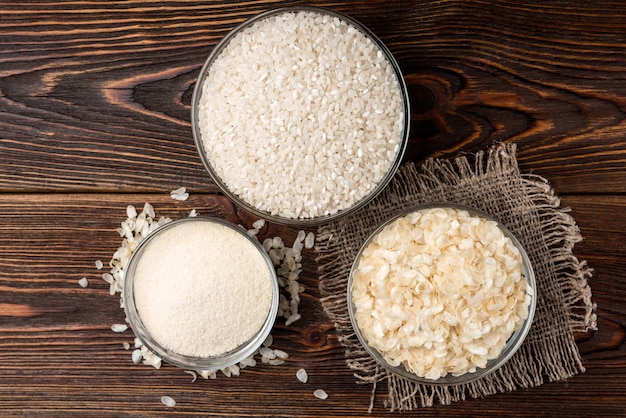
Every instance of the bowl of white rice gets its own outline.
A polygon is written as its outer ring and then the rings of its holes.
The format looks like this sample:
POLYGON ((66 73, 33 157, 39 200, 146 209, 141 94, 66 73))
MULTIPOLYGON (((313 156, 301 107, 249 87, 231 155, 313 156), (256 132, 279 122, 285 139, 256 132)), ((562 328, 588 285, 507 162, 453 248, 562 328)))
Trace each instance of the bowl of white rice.
POLYGON ((128 322, 141 343, 152 353, 168 363, 190 370, 220 370, 239 363, 256 352, 270 333, 275 321, 279 303, 279 288, 277 276, 271 260, 259 242, 238 226, 218 218, 204 217, 191 217, 174 221, 161 226, 140 242, 130 259, 126 269, 123 292, 123 303, 128 322))
POLYGON ((349 317, 358 339, 368 353, 387 371, 415 382, 432 385, 453 385, 467 383, 486 376, 503 366, 521 346, 530 329, 536 306, 536 281, 528 255, 516 237, 498 221, 486 214, 465 206, 442 204, 415 207, 386 222, 370 235, 359 251, 351 269, 347 287, 349 317))
POLYGON ((390 51, 370 30, 352 18, 332 10, 299 6, 266 11, 242 23, 225 36, 212 51, 201 70, 193 92, 191 117, 194 140, 203 164, 213 180, 234 203, 257 216, 282 224, 305 226, 319 225, 357 211, 378 195, 391 179, 401 163, 409 136, 410 112, 407 89, 399 66, 390 51))

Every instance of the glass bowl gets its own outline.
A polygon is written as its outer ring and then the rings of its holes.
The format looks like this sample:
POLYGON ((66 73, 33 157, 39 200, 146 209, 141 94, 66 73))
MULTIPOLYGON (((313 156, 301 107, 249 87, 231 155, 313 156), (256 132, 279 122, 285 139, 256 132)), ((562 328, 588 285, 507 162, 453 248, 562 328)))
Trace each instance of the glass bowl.
POLYGON ((536 307, 536 282, 534 272, 528 256, 521 244, 514 235, 499 222, 491 216, 480 211, 466 206, 453 204, 435 204, 433 205, 420 205, 404 211, 381 225, 369 236, 359 250, 350 271, 347 287, 347 302, 350 321, 358 339, 367 352, 387 371, 401 377, 418 383, 432 385, 457 385, 471 382, 491 374, 505 364, 521 346, 530 329, 536 307), (358 267, 361 256, 364 250, 377 235, 389 224, 402 217, 419 210, 438 207, 455 209, 467 211, 470 215, 496 222, 504 235, 510 239, 515 247, 520 251, 522 258, 522 273, 530 287, 527 293, 530 297, 530 303, 528 309, 528 316, 518 328, 512 334, 498 357, 494 359, 489 360, 484 368, 476 368, 475 372, 470 371, 457 376, 450 373, 437 379, 430 379, 419 376, 405 368, 402 364, 395 366, 388 363, 378 350, 369 345, 358 325, 355 308, 352 297, 352 289, 355 271, 358 267))
MULTIPOLYGON (((220 190, 233 202, 238 206, 259 217, 281 224, 302 227, 309 227, 327 223, 359 210, 377 196, 386 186, 390 181, 401 163, 408 142, 410 123, 410 109, 407 88, 401 71, 397 62, 386 46, 367 28, 357 21, 346 15, 325 8, 302 6, 295 6, 270 10, 255 16, 249 19, 233 29, 215 46, 201 70, 193 92, 191 107, 191 117, 192 131, 196 147, 204 167, 220 190), (214 62, 234 37, 257 22, 276 15, 291 12, 311 12, 329 16, 344 21, 358 30, 373 42, 389 65, 398 83, 402 103, 401 107, 403 112, 402 125, 402 130, 397 151, 389 167, 379 182, 375 184, 369 192, 350 206, 331 214, 309 217, 292 217, 277 215, 257 208, 251 203, 230 190, 212 165, 207 155, 207 151, 202 139, 199 118, 199 109, 203 86, 214 62)), ((277 166, 277 175, 281 175, 281 170, 277 166)), ((231 146, 239 146, 236 142, 231 146)))
MULTIPOLYGON (((256 352, 270 333, 275 321, 279 302, 279 287, 276 272, 268 255, 258 240, 249 236, 242 228, 221 219, 208 217, 191 217, 181 219, 165 224, 157 229, 140 242, 130 259, 126 269, 123 290, 123 301, 127 320, 136 336, 150 351, 158 356, 163 360, 179 367, 191 370, 219 370, 238 363, 256 352), (163 233, 182 224, 196 223, 197 222, 208 222, 225 226, 243 238, 261 255, 267 266, 271 281, 271 299, 269 312, 262 325, 250 339, 232 350, 216 356, 196 357, 180 354, 165 347, 154 339, 142 321, 135 302, 134 289, 134 283, 137 266, 143 254, 148 246, 160 238, 163 233)), ((215 257, 222 257, 225 249, 221 248, 216 252, 215 257)), ((206 238, 211 241, 211 236, 206 238)))

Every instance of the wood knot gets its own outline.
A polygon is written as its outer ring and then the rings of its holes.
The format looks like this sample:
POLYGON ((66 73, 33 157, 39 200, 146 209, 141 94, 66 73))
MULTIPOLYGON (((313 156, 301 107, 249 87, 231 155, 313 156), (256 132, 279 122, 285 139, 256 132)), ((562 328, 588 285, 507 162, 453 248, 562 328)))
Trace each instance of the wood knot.
POLYGON ((435 95, 431 89, 427 86, 422 84, 411 84, 406 86, 409 94, 409 99, 411 106, 411 112, 415 114, 421 114, 425 113, 429 111, 434 107, 435 101, 435 95))
POLYGON ((308 345, 318 347, 324 345, 326 341, 326 336, 324 332, 318 328, 313 328, 311 329, 307 329, 304 334, 304 337, 308 345))

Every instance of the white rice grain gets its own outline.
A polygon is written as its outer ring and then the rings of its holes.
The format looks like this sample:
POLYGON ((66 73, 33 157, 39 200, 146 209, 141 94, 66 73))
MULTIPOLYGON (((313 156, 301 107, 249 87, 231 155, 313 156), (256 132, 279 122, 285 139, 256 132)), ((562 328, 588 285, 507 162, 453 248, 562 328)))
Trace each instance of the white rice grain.
POLYGON ((295 322, 301 319, 301 315, 298 313, 290 315, 285 322, 285 325, 290 325, 295 322))
POLYGON ((184 372, 191 375, 192 376, 192 380, 191 383, 193 383, 197 380, 197 376, 198 377, 196 372, 192 370, 185 370, 184 372))
POLYGON ((127 324, 123 324, 117 323, 118 324, 114 324, 110 327, 113 332, 120 333, 124 332, 128 329, 128 325, 127 324))
POLYGON ((322 389, 318 389, 314 391, 314 395, 316 398, 324 400, 328 398, 328 394, 322 389))
POLYGON ((133 350, 131 357, 133 363, 136 364, 140 363, 143 357, 141 350, 137 348, 138 349, 133 350))
POLYGON ((274 354, 278 359, 282 359, 284 360, 289 358, 289 354, 286 352, 282 350, 276 349, 274 349, 274 354))
POLYGON ((131 205, 128 205, 126 209, 126 211, 128 218, 133 219, 137 217, 137 212, 135 206, 131 205))
POLYGON ((189 193, 186 192, 186 188, 185 187, 181 187, 172 191, 171 190, 170 195, 173 199, 181 201, 185 201, 189 197, 189 193))
POLYGON ((89 284, 87 279, 86 277, 82 277, 79 281, 78 279, 78 285, 79 283, 80 287, 84 288, 88 287, 89 284))
POLYGON ((276 356, 275 351, 268 347, 261 347, 263 348, 259 349, 259 354, 263 357, 264 357, 270 360, 276 358, 276 356))
POLYGON ((163 396, 161 397, 161 401, 165 406, 169 407, 173 407, 176 405, 176 401, 172 398, 168 396, 163 396))
POLYGON ((313 248, 315 240, 315 236, 313 232, 309 232, 306 236, 305 240, 304 241, 304 246, 306 249, 310 249, 313 248))
POLYGON ((306 370, 304 369, 300 369, 296 372, 296 376, 299 381, 303 383, 307 383, 308 379, 308 374, 306 370))
POLYGON ((97 270, 101 270, 103 267, 103 262, 100 260, 96 260, 95 262, 95 266, 97 270))

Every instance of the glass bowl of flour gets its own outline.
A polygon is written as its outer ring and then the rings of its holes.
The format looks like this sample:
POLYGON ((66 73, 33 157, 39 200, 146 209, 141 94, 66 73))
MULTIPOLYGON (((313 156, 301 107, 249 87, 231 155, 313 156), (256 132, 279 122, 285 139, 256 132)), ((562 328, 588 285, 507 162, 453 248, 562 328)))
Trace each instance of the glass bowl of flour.
POLYGON ((278 223, 302 227, 323 224, 355 212, 367 204, 385 188, 401 163, 409 136, 410 114, 407 88, 398 64, 383 42, 364 26, 348 16, 324 8, 297 6, 271 10, 250 18, 227 34, 213 49, 202 69, 195 85, 191 106, 192 131, 199 155, 208 173, 221 191, 240 207, 260 217, 278 223))
POLYGON ((138 245, 127 266, 123 293, 125 310, 128 321, 136 336, 149 350, 167 362, 191 370, 219 370, 238 363, 256 352, 272 329, 278 308, 279 286, 271 260, 260 244, 235 225, 217 218, 197 217, 181 219, 164 225, 151 234, 138 245))

